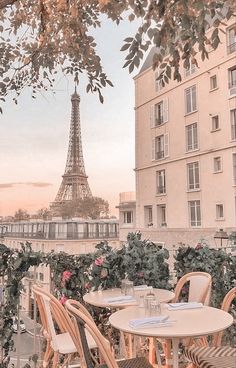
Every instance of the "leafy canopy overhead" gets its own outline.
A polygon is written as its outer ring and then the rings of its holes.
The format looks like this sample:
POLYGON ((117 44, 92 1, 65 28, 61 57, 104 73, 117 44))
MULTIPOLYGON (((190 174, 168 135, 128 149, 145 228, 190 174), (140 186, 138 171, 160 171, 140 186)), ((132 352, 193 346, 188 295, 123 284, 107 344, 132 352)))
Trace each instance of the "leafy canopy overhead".
POLYGON ((108 79, 103 70, 100 57, 96 54, 96 42, 90 33, 92 29, 101 26, 100 15, 104 14, 118 24, 128 15, 128 20, 142 19, 142 26, 138 27, 136 36, 127 38, 121 50, 128 52, 124 66, 129 68, 129 73, 138 67, 146 51, 152 46, 157 46, 157 51, 153 60, 155 68, 161 65, 163 69, 162 75, 166 83, 171 77, 173 72, 174 79, 181 80, 179 68, 182 61, 187 68, 191 59, 194 64, 196 52, 200 52, 203 59, 208 56, 206 47, 210 44, 215 50, 220 42, 219 29, 222 19, 232 17, 236 10, 236 4, 235 0, 142 0, 0 0, 0 78, 0 89, 2 102, 7 94, 12 93, 15 103, 20 93, 26 88, 31 88, 34 99, 38 90, 53 89, 54 84, 57 73, 61 72, 66 75, 71 75, 78 84, 80 72, 87 75, 87 92, 98 93, 101 102, 103 103, 102 88, 112 84, 108 79), (205 33, 211 24, 215 29, 210 35, 205 33), (166 50, 169 56, 166 58, 166 50))

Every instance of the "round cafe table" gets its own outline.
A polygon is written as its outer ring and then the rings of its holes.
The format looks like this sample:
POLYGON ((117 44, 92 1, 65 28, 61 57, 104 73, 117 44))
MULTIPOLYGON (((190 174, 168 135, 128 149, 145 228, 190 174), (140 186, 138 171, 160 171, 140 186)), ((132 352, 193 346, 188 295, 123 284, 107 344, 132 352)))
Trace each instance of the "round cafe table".
POLYGON ((210 335, 225 329, 232 325, 233 321, 233 317, 228 313, 219 309, 205 306, 201 308, 194 309, 178 310, 173 311, 168 310, 166 305, 162 307, 162 315, 169 315, 169 319, 174 321, 173 324, 162 327, 160 326, 156 327, 152 326, 137 328, 133 329, 129 324, 129 320, 147 317, 146 316, 144 308, 134 307, 126 308, 118 311, 112 314, 109 319, 111 325, 120 331, 135 335, 171 340, 173 353, 173 360, 172 364, 173 368, 178 368, 178 349, 180 340, 184 338, 193 337, 198 337, 210 335))
MULTIPOLYGON (((107 307, 120 309, 121 308, 125 308, 131 306, 136 306, 139 301, 139 297, 140 293, 144 294, 150 292, 150 289, 145 290, 138 290, 134 291, 134 298, 136 297, 137 299, 133 301, 126 301, 122 303, 122 301, 118 301, 110 303, 106 300, 110 298, 122 296, 121 289, 117 288, 112 289, 102 290, 90 292, 83 296, 83 300, 87 303, 97 307, 107 307)), ((152 291, 160 303, 167 302, 171 301, 174 298, 175 294, 169 290, 161 289, 157 289, 153 288, 152 291)))

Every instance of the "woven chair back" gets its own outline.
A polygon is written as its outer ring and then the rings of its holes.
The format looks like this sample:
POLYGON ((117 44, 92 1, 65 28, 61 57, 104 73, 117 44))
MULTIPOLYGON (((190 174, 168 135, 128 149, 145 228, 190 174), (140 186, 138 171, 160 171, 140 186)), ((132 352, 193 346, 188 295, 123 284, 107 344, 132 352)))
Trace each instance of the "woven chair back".
POLYGON ((76 319, 83 351, 83 355, 87 365, 87 368, 93 368, 94 366, 93 362, 92 362, 86 337, 85 332, 85 328, 91 335, 95 341, 98 347, 100 355, 107 366, 107 368, 118 368, 117 363, 112 354, 111 350, 107 341, 104 337, 100 332, 92 319, 86 314, 82 310, 75 307, 72 301, 66 301, 66 307, 68 310, 76 319))
POLYGON ((180 278, 180 279, 177 283, 175 290, 175 297, 173 301, 176 302, 178 301, 182 290, 185 284, 189 282, 189 288, 188 301, 190 302, 194 301, 203 303, 205 305, 209 305, 211 293, 212 278, 211 275, 205 272, 192 272, 187 274, 180 278))
MULTIPOLYGON (((236 300, 236 287, 234 287, 226 294, 223 300, 221 307, 221 309, 227 312, 229 312, 233 301, 236 300)), ((221 346, 224 331, 219 331, 221 332, 216 333, 213 338, 212 345, 217 347, 221 346)))
POLYGON ((36 298, 38 304, 41 308, 43 317, 45 320, 48 332, 51 338, 53 350, 57 351, 58 349, 56 337, 58 331, 56 331, 55 326, 58 328, 60 333, 64 333, 68 332, 79 354, 81 354, 81 350, 80 341, 77 334, 73 323, 67 311, 57 299, 50 293, 41 287, 37 286, 38 285, 33 285, 32 289, 36 298))

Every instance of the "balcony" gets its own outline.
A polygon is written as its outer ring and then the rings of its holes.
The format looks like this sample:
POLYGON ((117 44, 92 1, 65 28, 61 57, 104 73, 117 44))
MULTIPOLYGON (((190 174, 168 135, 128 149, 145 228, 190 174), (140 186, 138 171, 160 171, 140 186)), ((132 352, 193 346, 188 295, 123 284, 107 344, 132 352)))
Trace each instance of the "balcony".
POLYGON ((95 239, 114 238, 118 238, 119 227, 118 224, 118 220, 101 220, 97 221, 89 220, 91 221, 75 222, 49 222, 33 223, 29 222, 21 223, 11 223, 0 225, 0 233, 2 238, 36 239, 41 240, 64 240, 95 239))

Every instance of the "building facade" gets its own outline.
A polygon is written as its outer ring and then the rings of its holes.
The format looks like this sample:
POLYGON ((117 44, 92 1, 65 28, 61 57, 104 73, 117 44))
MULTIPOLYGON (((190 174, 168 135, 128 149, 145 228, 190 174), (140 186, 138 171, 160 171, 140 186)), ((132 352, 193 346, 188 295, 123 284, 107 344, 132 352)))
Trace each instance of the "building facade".
MULTIPOLYGON (((135 78, 135 91, 136 161, 135 165, 136 179, 136 228, 142 231, 144 237, 156 241, 164 241, 168 246, 182 242, 194 245, 202 237, 212 240, 216 230, 223 227, 227 232, 234 231, 236 224, 236 28, 232 20, 225 29, 225 34, 221 32, 221 43, 216 51, 209 50, 209 58, 204 61, 198 60, 198 68, 194 64, 187 70, 182 70, 182 82, 178 83, 172 80, 164 86, 157 80, 158 72, 152 70, 152 51, 146 60, 140 72, 135 78)), ((123 241, 128 231, 121 225, 120 232, 123 241)))
MULTIPOLYGON (((11 248, 20 248, 20 244, 28 241, 31 245, 33 250, 48 253, 52 251, 59 252, 64 252, 76 255, 94 252, 95 246, 103 240, 107 240, 110 246, 117 248, 120 246, 118 220, 69 220, 65 221, 58 219, 51 221, 44 221, 40 220, 16 222, 12 223, 0 223, 0 242, 11 248)), ((51 276, 49 266, 41 265, 38 267, 32 267, 28 275, 23 281, 24 285, 24 289, 21 294, 21 304, 22 312, 33 318, 34 312, 34 300, 31 288, 32 284, 36 282, 49 291, 51 288, 51 276)))

